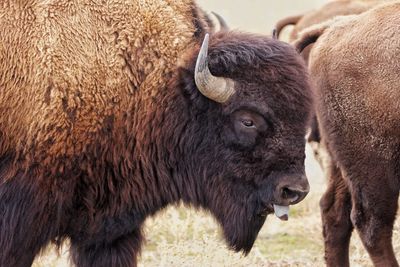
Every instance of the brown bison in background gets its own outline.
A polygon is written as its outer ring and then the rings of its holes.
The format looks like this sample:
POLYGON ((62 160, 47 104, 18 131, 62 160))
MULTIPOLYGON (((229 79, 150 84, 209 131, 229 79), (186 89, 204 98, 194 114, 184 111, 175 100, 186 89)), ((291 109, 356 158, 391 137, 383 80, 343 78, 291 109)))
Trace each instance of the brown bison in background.
POLYGON ((349 16, 316 26, 302 34, 296 44, 299 50, 317 40, 310 55, 310 64, 311 77, 315 80, 317 92, 317 112, 322 138, 333 160, 328 172, 328 188, 320 203, 322 213, 323 231, 325 242, 325 255, 328 266, 349 266, 349 243, 353 227, 356 229, 375 266, 398 266, 391 242, 393 226, 397 210, 400 185, 400 57, 400 3, 383 5, 359 15, 349 16))
MULTIPOLYGON (((293 27, 290 32, 289 38, 289 42, 294 42, 301 32, 309 27, 329 20, 337 16, 359 14, 368 10, 378 4, 385 2, 385 0, 334 0, 316 9, 301 15, 288 17, 278 21, 275 27, 278 39, 283 29, 288 26, 293 25, 293 27)), ((315 116, 313 116, 311 123, 310 131, 307 137, 308 142, 312 148, 316 159, 324 171, 329 168, 330 160, 329 154, 321 141, 321 136, 318 127, 318 122, 315 116)), ((309 54, 314 44, 311 44, 305 47, 301 53, 306 62, 308 62, 309 54)))
POLYGON ((30 266, 36 254, 51 240, 59 244, 65 239, 70 239, 72 260, 78 266, 135 266, 142 241, 141 227, 145 219, 168 205, 181 202, 209 210, 222 226, 227 243, 233 250, 249 252, 268 213, 274 213, 286 220, 288 206, 301 201, 310 189, 304 173, 304 138, 312 102, 304 61, 290 45, 263 36, 225 31, 208 36, 209 24, 192 1, 131 1, 122 5, 117 0, 105 4, 94 1, 65 2, 60 0, 39 4, 30 2, 23 5, 10 1, 0 9, 0 221, 0 266, 30 266))

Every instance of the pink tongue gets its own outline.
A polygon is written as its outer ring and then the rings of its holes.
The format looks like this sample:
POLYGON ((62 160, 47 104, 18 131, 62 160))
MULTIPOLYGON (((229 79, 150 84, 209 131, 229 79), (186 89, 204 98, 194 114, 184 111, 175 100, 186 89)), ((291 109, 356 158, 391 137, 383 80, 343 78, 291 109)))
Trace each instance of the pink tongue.
POLYGON ((289 206, 285 206, 275 205, 274 203, 274 211, 276 216, 281 220, 287 221, 289 217, 289 206))

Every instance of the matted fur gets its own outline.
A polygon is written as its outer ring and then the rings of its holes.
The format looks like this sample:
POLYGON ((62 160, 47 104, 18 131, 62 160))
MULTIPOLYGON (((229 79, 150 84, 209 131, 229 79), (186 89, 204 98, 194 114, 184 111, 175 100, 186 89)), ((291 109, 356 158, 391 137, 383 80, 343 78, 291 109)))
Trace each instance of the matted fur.
POLYGON ((304 136, 312 101, 306 69, 302 60, 291 46, 264 36, 230 32, 223 32, 212 35, 209 50, 209 68, 214 75, 233 78, 236 94, 224 104, 219 104, 201 95, 194 83, 194 68, 199 48, 206 31, 214 31, 205 14, 191 1, 107 1, 58 1, 52 3, 37 1, 25 2, 3 1, 0 5, 0 220, 0 266, 29 266, 37 253, 50 241, 61 242, 66 238, 70 238, 72 259, 77 266, 135 266, 142 241, 141 226, 146 217, 168 205, 180 202, 210 210, 221 224, 229 247, 248 253, 265 219, 266 209, 274 203, 294 204, 304 198, 306 189, 295 202, 288 202, 278 186, 297 186, 308 187, 304 174, 304 136), (235 120, 238 111, 254 116, 263 122, 263 129, 245 129, 241 121, 235 120))

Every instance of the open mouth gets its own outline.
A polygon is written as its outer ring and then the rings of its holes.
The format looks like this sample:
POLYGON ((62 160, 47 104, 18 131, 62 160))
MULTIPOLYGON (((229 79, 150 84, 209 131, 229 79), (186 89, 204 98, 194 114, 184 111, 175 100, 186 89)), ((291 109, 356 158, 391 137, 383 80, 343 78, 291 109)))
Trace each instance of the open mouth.
POLYGON ((262 212, 257 215, 261 217, 266 217, 268 214, 275 213, 276 217, 280 219, 280 220, 287 221, 289 218, 289 206, 283 206, 275 204, 268 204, 262 212))

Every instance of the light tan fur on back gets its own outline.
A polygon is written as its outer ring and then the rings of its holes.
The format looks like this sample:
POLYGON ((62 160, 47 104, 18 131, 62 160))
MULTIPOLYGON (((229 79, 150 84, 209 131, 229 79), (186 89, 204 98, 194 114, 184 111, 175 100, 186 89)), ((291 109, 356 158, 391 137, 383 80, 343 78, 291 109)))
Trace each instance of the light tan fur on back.
MULTIPOLYGON (((47 1, 42 0, 18 1, 1 1, 0 9, 0 115, 0 154, 7 152, 11 147, 16 148, 18 153, 28 154, 50 165, 53 154, 62 157, 83 152, 100 131, 104 131, 108 120, 112 120, 115 127, 122 124, 123 116, 127 110, 135 110, 135 104, 141 101, 135 92, 141 91, 140 98, 148 98, 160 93, 158 89, 163 88, 168 77, 175 68, 180 54, 193 42, 192 1, 154 0, 133 0, 93 1, 86 0, 78 1, 59 0, 47 1), (38 157, 45 154, 44 158, 38 157)), ((110 133, 110 140, 117 137, 110 133)))

